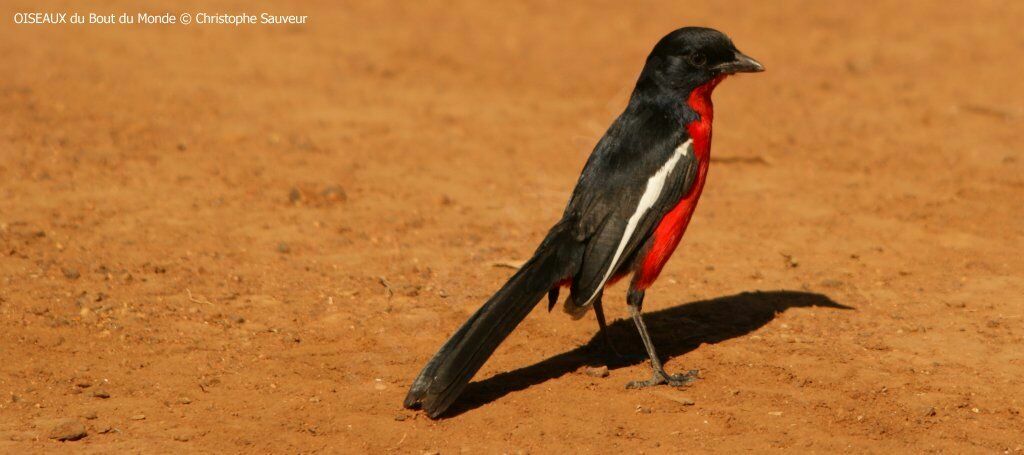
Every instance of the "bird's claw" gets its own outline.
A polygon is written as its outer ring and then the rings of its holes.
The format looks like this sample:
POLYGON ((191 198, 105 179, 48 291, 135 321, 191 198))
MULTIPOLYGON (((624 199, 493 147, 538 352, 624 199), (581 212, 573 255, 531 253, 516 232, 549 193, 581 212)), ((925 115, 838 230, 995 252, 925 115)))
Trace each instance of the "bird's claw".
POLYGON ((626 384, 626 389, 639 389, 657 385, 666 384, 675 387, 680 387, 695 382, 698 378, 699 370, 690 370, 685 373, 670 375, 663 371, 655 371, 651 379, 642 381, 632 381, 626 384))

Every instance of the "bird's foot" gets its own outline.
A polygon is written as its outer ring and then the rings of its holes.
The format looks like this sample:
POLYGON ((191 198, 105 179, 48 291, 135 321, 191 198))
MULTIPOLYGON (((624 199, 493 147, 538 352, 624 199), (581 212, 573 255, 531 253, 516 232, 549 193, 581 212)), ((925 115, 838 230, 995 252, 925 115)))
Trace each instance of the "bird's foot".
POLYGON ((631 381, 626 386, 627 389, 639 389, 657 385, 666 384, 675 387, 680 387, 695 382, 698 378, 699 370, 689 370, 688 372, 674 375, 670 375, 663 371, 655 370, 651 379, 643 381, 631 381))

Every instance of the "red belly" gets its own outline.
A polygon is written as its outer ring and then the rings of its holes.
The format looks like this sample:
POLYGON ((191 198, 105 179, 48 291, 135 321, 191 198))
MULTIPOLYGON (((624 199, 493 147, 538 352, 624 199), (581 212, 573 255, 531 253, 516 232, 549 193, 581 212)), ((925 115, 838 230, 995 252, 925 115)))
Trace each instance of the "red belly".
MULTIPOLYGON (((678 203, 658 224, 653 234, 653 241, 646 255, 634 275, 631 287, 637 290, 645 290, 657 279, 662 269, 677 247, 690 221, 700 195, 703 185, 703 175, 699 175, 693 190, 678 203)), ((701 166, 703 171, 707 166, 701 166)))
POLYGON ((699 120, 686 125, 689 135, 694 140, 693 149, 698 162, 698 175, 691 189, 659 223, 654 231, 652 244, 635 273, 630 287, 637 290, 645 290, 657 279, 664 266, 677 247, 690 221, 704 187, 710 156, 711 127, 713 116, 713 108, 710 97, 713 90, 724 77, 719 77, 692 91, 687 101, 690 107, 701 116, 699 120))

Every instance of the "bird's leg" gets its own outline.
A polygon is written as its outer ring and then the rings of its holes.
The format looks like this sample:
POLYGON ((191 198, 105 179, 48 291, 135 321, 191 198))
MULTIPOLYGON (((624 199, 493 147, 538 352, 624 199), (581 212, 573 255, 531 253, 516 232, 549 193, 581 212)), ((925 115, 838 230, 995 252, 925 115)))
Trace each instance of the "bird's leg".
POLYGON ((611 338, 603 310, 602 299, 604 293, 600 293, 593 303, 595 313, 599 326, 599 330, 608 350, 610 360, 621 360, 623 357, 619 351, 616 348, 611 338))
POLYGON ((628 294, 627 301, 632 319, 637 327, 650 359, 653 372, 652 378, 644 381, 631 381, 625 386, 630 389, 635 389, 662 384, 667 384, 673 386, 681 386, 696 381, 699 370, 691 370, 683 374, 671 375, 666 373, 657 355, 652 341, 641 314, 644 292, 631 289, 628 294))

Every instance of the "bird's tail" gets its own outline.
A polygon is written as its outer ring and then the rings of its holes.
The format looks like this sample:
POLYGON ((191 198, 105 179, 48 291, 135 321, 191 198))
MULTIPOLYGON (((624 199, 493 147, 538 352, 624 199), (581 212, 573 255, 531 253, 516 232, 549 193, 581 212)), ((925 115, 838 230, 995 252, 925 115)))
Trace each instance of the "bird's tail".
POLYGON ((425 366, 413 383, 403 405, 409 408, 422 407, 431 418, 436 418, 446 410, 465 388, 473 376, 501 343, 530 312, 543 297, 564 278, 572 273, 581 260, 583 249, 582 243, 573 237, 569 223, 563 222, 553 227, 532 258, 521 267, 518 272, 458 329, 425 366))

